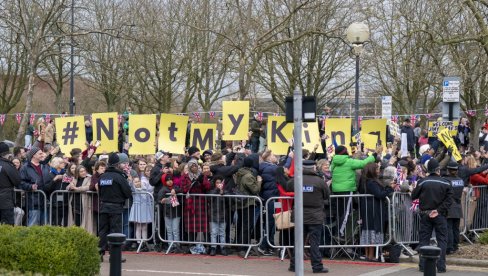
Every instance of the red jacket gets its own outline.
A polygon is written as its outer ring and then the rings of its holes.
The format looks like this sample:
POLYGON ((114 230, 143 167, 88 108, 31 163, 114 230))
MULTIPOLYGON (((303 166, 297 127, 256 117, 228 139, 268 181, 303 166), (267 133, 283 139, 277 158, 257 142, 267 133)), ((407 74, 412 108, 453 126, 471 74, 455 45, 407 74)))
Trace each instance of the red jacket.
MULTIPOLYGON (((478 173, 480 174, 475 174, 470 177, 470 183, 474 186, 479 186, 488 185, 488 175, 484 173, 478 173)), ((475 188, 474 191, 475 198, 480 196, 480 192, 479 188, 475 188)))
MULTIPOLYGON (((278 203, 279 201, 281 204, 281 208, 277 208, 275 209, 275 213, 279 213, 283 211, 284 212, 285 211, 292 210, 293 206, 293 199, 278 199, 278 203)), ((281 185, 277 184, 278 189, 279 191, 280 197, 294 197, 294 192, 287 192, 281 185)))

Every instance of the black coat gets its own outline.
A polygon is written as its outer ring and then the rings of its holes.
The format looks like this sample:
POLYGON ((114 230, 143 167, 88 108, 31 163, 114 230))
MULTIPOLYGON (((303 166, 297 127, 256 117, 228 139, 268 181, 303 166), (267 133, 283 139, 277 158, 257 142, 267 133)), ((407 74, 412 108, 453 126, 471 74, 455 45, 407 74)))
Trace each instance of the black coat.
POLYGON ((153 192, 154 198, 157 198, 159 191, 162 189, 163 185, 161 179, 161 178, 163 174, 162 169, 163 169, 162 164, 158 161, 152 169, 151 169, 149 182, 151 186, 155 187, 153 192))
POLYGON ((462 218, 463 216, 461 201, 462 196, 465 185, 464 181, 461 178, 457 177, 449 177, 449 176, 445 178, 450 181, 452 183, 453 195, 453 201, 448 211, 448 218, 462 218))
POLYGON ((402 126, 401 129, 401 133, 406 133, 407 135, 408 152, 409 151, 413 151, 416 141, 415 142, 415 137, 413 129, 411 126, 402 126))
POLYGON ((265 201, 272 197, 276 197, 279 196, 279 193, 276 181, 276 173, 277 165, 271 163, 265 162, 264 162, 260 164, 259 169, 259 174, 262 178, 262 183, 260 195, 265 201))
POLYGON ((21 179, 20 181, 20 176, 19 172, 15 169, 14 165, 8 160, 0 157, 0 209, 10 209, 14 208, 14 188, 20 185, 21 179))
POLYGON ((365 194, 370 194, 375 197, 360 197, 360 217, 362 221, 362 230, 373 230, 379 233, 383 233, 383 227, 388 217, 388 206, 385 198, 392 194, 394 192, 392 188, 388 186, 384 188, 377 180, 371 179, 366 180, 365 194))
POLYGON ((99 197, 101 204, 100 213, 119 213, 123 212, 123 208, 124 204, 127 199, 132 200, 132 190, 126 176, 122 171, 117 169, 113 167, 108 167, 105 173, 101 175, 99 182, 99 197))
MULTIPOLYGON (((32 185, 36 184, 38 185, 37 190, 45 192, 44 191, 48 188, 47 184, 53 179, 50 176, 50 168, 48 165, 40 164, 42 173, 42 175, 39 175, 30 161, 20 168, 20 174, 21 182, 20 187, 22 190, 32 192, 32 186, 32 185)), ((27 205, 29 209, 38 208, 44 208, 44 200, 49 200, 44 198, 44 196, 39 193, 33 192, 34 193, 29 193, 26 199, 27 201, 27 205)))
POLYGON ((449 180, 436 175, 430 175, 418 182, 417 187, 413 191, 411 196, 412 200, 419 199, 419 209, 422 211, 428 211, 437 210, 439 214, 447 217, 448 213, 453 201, 452 197, 453 193, 452 189, 452 185, 449 180))
MULTIPOLYGON (((185 197, 179 196, 177 196, 180 205, 173 207, 172 206, 170 202, 166 202, 165 204, 161 204, 161 200, 164 198, 170 198, 170 196, 166 194, 171 193, 171 189, 167 186, 163 186, 163 188, 158 192, 157 201, 159 205, 160 211, 164 213, 164 216, 170 218, 174 218, 181 217, 181 210, 184 198, 185 197)), ((176 193, 178 193, 182 192, 181 188, 177 186, 173 186, 173 189, 174 187, 176 193)))
MULTIPOLYGON (((221 222, 219 223, 225 222, 225 217, 227 213, 226 210, 226 201, 224 197, 222 196, 213 196, 208 198, 210 213, 209 222, 221 222)), ((216 188, 215 188, 208 192, 208 194, 220 195, 220 190, 216 188)))
POLYGON ((224 189, 229 193, 236 187, 236 183, 234 182, 233 175, 238 171, 240 167, 238 166, 226 166, 222 164, 216 164, 218 165, 209 166, 211 171, 214 176, 219 175, 223 177, 224 179, 224 184, 225 182, 224 189))

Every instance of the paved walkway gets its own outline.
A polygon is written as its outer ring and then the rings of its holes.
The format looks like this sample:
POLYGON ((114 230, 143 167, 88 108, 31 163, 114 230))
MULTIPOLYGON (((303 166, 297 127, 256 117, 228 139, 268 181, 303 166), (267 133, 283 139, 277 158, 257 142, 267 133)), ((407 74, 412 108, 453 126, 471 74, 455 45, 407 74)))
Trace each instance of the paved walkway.
MULTIPOLYGON (((289 260, 282 261, 278 258, 274 257, 251 257, 246 260, 236 256, 217 256, 213 257, 206 255, 167 255, 151 252, 138 254, 130 253, 124 253, 127 262, 122 265, 122 274, 129 276, 156 275, 185 275, 222 276, 226 275, 233 276, 262 276, 285 275, 295 275, 287 271, 289 260)), ((347 261, 333 261, 325 260, 324 263, 329 268, 332 275, 357 275, 372 276, 393 275, 397 276, 412 275, 424 275, 416 270, 416 264, 388 264, 347 261)), ((448 273, 442 275, 452 276, 457 275, 469 276, 488 275, 488 269, 448 266, 448 273)), ((108 257, 106 257, 101 269, 101 275, 109 275, 109 268, 108 257)), ((312 275, 312 272, 309 261, 305 261, 305 275, 312 275)))

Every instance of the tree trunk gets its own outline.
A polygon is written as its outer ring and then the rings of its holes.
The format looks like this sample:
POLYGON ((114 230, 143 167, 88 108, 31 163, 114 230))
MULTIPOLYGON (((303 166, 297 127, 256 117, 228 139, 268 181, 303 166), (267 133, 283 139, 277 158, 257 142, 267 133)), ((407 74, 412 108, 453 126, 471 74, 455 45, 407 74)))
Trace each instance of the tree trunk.
POLYGON ((21 121, 15 142, 17 146, 23 145, 24 141, 25 132, 29 118, 29 114, 30 114, 32 110, 33 94, 35 83, 35 73, 37 70, 36 61, 35 63, 35 58, 33 57, 30 62, 30 72, 29 74, 27 96, 26 104, 22 120, 21 121))

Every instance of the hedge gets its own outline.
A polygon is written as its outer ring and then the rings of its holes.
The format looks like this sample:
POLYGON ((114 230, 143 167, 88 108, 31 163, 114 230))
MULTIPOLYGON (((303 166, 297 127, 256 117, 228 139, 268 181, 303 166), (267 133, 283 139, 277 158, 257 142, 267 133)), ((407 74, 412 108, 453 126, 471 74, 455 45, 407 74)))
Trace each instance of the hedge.
POLYGON ((100 259, 98 251, 98 246, 97 237, 91 235, 82 228, 76 227, 37 226, 29 227, 14 227, 6 225, 0 225, 0 269, 4 269, 10 271, 31 272, 46 275, 98 275, 100 268, 100 259))

